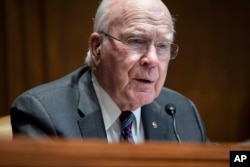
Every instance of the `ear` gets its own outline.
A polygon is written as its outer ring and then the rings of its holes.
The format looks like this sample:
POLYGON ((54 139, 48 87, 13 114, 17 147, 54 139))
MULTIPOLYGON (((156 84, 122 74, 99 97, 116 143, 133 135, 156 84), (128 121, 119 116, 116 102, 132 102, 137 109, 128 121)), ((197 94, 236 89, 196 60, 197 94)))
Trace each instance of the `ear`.
POLYGON ((91 54, 92 61, 92 65, 94 68, 98 66, 101 60, 101 50, 102 36, 98 33, 92 33, 89 40, 89 46, 91 54))

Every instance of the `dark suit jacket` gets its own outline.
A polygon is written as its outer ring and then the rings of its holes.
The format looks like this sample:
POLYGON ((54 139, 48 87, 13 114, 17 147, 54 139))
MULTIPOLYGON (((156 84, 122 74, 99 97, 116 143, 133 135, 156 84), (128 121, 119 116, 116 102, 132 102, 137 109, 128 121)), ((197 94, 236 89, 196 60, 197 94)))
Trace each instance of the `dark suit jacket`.
MULTIPOLYGON (((86 66, 77 70, 66 76, 53 82, 42 85, 32 89, 24 93, 15 100, 11 109, 11 121, 14 134, 28 135, 30 137, 44 137, 55 136, 67 138, 101 138, 106 139, 106 134, 103 120, 99 104, 92 84, 91 77, 90 68, 86 66)), ((165 109, 165 105, 172 103, 176 105, 176 115, 175 113, 177 130, 182 141, 187 141, 206 142, 206 137, 204 127, 200 117, 196 108, 190 100, 178 93, 166 88, 163 88, 158 98, 157 98, 150 104, 142 106, 141 116, 146 140, 159 140, 176 141, 176 137, 173 128, 173 121, 172 116, 166 113, 165 109), (157 128, 153 127, 152 122, 157 123, 157 128)))

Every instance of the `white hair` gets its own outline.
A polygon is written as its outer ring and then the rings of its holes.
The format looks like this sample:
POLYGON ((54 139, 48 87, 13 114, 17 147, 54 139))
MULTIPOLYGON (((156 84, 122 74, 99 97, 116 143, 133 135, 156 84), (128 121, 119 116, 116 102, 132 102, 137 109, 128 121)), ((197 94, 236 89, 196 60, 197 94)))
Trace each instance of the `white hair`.
MULTIPOLYGON (((94 32, 98 32, 102 31, 107 32, 109 28, 110 22, 111 20, 109 19, 110 15, 109 11, 111 3, 112 0, 102 0, 97 10, 94 21, 94 32)), ((92 66, 92 58, 90 49, 89 49, 86 56, 85 61, 88 64, 86 65, 92 66)), ((174 34, 175 32, 174 27, 174 23, 175 21, 173 17, 172 19, 172 27, 173 37, 174 39, 174 34)))
MULTIPOLYGON (((97 10, 94 21, 94 32, 104 31, 105 32, 107 31, 109 26, 108 11, 110 3, 110 0, 102 0, 97 10)), ((87 53, 87 55, 85 59, 85 62, 90 66, 92 65, 92 61, 90 48, 87 53)))

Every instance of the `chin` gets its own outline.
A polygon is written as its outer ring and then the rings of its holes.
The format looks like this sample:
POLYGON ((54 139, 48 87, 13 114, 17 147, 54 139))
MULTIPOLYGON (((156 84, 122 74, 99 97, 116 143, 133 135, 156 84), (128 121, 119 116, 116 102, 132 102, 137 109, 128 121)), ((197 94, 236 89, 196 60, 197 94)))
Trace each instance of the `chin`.
POLYGON ((148 92, 136 92, 130 91, 132 92, 127 92, 126 100, 125 100, 121 103, 120 108, 123 110, 134 110, 147 104, 151 103, 156 97, 156 93, 154 91, 148 92))
POLYGON ((135 102, 140 106, 138 107, 151 103, 155 98, 156 97, 154 93, 142 92, 137 93, 139 92, 137 92, 134 97, 133 101, 135 102))

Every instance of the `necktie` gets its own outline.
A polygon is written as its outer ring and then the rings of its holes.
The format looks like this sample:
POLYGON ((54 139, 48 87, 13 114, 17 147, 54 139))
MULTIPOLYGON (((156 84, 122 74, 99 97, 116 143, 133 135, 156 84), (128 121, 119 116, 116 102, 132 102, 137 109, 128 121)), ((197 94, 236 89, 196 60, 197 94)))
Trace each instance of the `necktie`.
POLYGON ((119 117, 121 124, 121 138, 124 140, 131 142, 133 142, 132 131, 133 130, 131 130, 134 117, 133 113, 129 111, 123 111, 119 117))

